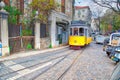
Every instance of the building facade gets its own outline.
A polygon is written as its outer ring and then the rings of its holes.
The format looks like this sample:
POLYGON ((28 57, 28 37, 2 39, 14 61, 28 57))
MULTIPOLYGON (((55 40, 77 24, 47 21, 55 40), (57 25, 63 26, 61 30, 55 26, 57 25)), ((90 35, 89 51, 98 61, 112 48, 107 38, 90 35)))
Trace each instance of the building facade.
POLYGON ((52 12, 49 18, 49 22, 50 26, 49 25, 50 29, 50 33, 51 43, 52 47, 55 47, 69 43, 68 42, 68 34, 69 36, 68 30, 70 23, 72 19, 73 7, 72 9, 73 3, 74 0, 55 0, 59 6, 54 10, 52 12))
POLYGON ((75 6, 75 9, 74 20, 80 20, 88 22, 90 25, 91 19, 91 11, 89 7, 90 6, 75 6))
POLYGON ((99 32, 99 26, 98 28, 99 24, 99 20, 95 18, 93 18, 91 22, 91 26, 92 32, 99 32))

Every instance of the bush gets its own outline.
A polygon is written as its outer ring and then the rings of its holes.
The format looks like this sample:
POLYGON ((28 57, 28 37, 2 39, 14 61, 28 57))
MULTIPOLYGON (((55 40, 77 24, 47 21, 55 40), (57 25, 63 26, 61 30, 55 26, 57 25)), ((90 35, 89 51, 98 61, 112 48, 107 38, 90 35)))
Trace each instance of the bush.
POLYGON ((22 36, 31 36, 32 34, 32 30, 26 29, 28 30, 22 30, 22 36))

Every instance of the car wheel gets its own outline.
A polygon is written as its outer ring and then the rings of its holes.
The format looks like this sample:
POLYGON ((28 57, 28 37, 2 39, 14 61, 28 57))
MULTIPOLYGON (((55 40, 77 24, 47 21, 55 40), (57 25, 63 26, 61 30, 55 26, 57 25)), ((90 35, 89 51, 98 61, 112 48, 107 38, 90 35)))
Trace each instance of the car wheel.
POLYGON ((110 53, 108 52, 105 53, 109 56, 110 56, 110 53))
POLYGON ((103 46, 103 51, 105 51, 106 46, 103 46))
POLYGON ((120 61, 116 61, 116 66, 119 62, 120 61))

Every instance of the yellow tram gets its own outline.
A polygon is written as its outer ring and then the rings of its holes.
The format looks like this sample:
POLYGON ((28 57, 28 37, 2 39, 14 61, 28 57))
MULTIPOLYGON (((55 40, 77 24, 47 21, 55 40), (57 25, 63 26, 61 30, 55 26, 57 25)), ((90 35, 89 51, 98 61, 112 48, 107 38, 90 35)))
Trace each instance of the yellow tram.
POLYGON ((70 47, 79 47, 87 45, 91 43, 92 39, 92 37, 90 37, 90 28, 85 24, 73 24, 71 25, 69 31, 70 29, 69 33, 70 31, 69 39, 69 43, 70 47))

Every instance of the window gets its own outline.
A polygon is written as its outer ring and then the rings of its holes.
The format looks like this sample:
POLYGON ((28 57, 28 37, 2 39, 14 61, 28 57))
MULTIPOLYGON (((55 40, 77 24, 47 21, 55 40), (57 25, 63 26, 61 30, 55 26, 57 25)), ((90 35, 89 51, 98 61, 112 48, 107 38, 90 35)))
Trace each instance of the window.
POLYGON ((17 1, 16 2, 16 6, 20 11, 23 15, 24 11, 24 0, 19 0, 17 1))
POLYGON ((64 14, 65 12, 65 0, 62 0, 61 3, 61 10, 64 14))
POLYGON ((85 10, 82 10, 82 12, 85 12, 85 10))
POLYGON ((82 18, 84 18, 84 15, 82 15, 82 18))
POLYGON ((81 14, 80 10, 79 9, 78 14, 79 19, 81 14))
POLYGON ((120 35, 116 34, 112 36, 112 40, 119 40, 120 36, 120 35))
POLYGON ((78 35, 78 28, 74 28, 74 35, 78 35))
POLYGON ((84 28, 79 28, 79 34, 80 36, 84 36, 84 28))
POLYGON ((85 36, 87 36, 87 29, 85 29, 85 36))
POLYGON ((72 35, 72 28, 70 28, 70 35, 72 35))

